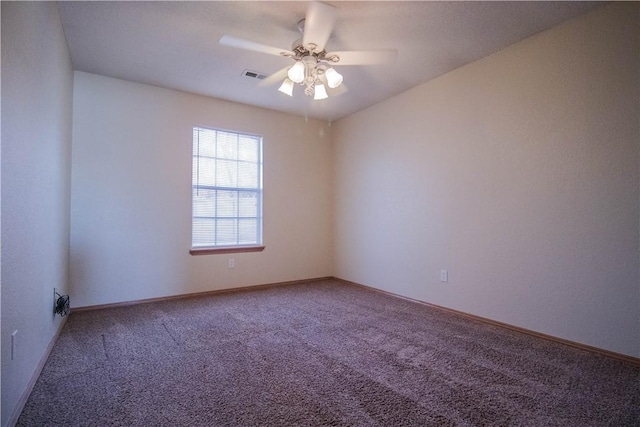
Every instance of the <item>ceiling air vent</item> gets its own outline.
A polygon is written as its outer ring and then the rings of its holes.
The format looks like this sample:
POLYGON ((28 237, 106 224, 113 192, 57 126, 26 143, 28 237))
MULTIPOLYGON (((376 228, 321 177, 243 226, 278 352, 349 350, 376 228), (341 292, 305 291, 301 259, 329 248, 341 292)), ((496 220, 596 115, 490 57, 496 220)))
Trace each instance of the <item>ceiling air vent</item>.
POLYGON ((267 77, 265 74, 254 71, 248 70, 244 70, 242 73, 242 75, 246 77, 253 78, 261 80, 267 77))

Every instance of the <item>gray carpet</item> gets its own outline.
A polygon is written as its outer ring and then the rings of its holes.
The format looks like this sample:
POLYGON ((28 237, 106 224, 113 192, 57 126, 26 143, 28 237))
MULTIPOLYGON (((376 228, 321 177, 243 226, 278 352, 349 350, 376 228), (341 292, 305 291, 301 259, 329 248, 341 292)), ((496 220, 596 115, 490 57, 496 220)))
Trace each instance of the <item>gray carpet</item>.
POLYGON ((336 281, 326 281, 77 313, 70 316, 19 419, 18 426, 291 426, 295 425, 364 426, 640 426, 640 367, 552 342, 481 323, 404 300, 336 281))

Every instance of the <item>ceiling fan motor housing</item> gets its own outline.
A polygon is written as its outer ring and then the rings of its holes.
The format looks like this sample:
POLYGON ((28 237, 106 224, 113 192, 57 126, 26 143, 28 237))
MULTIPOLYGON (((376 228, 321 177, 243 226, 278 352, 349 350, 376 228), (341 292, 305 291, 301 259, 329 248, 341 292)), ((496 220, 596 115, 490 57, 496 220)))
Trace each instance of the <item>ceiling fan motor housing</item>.
POLYGON ((306 48, 302 43, 302 39, 298 39, 292 44, 291 51, 292 52, 282 52, 282 56, 291 57, 296 60, 299 60, 305 57, 310 56, 314 57, 319 61, 326 61, 336 63, 339 61, 339 57, 336 55, 326 56, 327 52, 325 49, 318 51, 316 44, 310 43, 306 48))

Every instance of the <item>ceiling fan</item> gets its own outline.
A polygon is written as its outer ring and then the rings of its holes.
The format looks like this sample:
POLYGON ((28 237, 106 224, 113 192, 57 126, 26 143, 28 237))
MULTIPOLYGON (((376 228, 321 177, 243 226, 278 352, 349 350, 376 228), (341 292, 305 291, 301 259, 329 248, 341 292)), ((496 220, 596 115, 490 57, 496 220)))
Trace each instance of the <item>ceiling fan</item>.
POLYGON ((291 49, 283 49, 227 35, 223 35, 218 42, 223 45, 268 54, 290 58, 295 61, 293 65, 284 68, 263 80, 265 84, 274 83, 283 78, 285 79, 278 90, 292 97, 294 84, 301 84, 304 88, 304 93, 317 101, 328 97, 325 85, 331 89, 335 89, 342 85, 343 77, 332 66, 337 65, 341 66, 360 65, 386 64, 394 62, 397 56, 397 49, 357 51, 327 51, 326 46, 334 27, 336 20, 336 9, 326 4, 314 1, 309 3, 305 18, 298 22, 298 28, 303 37, 293 43, 291 49))

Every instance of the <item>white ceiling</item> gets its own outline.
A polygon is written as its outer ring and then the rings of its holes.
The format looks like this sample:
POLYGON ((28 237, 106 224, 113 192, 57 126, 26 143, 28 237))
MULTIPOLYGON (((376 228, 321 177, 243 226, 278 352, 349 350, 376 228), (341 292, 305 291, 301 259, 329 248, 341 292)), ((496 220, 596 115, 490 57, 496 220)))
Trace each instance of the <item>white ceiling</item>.
POLYGON ((335 120, 370 106, 463 65, 487 56, 514 43, 602 5, 594 2, 455 2, 395 1, 391 2, 337 1, 325 2, 338 8, 335 29, 327 44, 327 50, 398 49, 398 59, 393 65, 335 66, 343 75, 348 91, 321 101, 314 101, 302 93, 302 88, 297 86, 293 99, 277 91, 278 84, 265 87, 259 86, 260 81, 241 75, 245 68, 269 75, 292 63, 292 59, 236 49, 218 44, 220 37, 226 34, 289 50, 293 41, 300 37, 296 23, 306 15, 306 1, 280 2, 217 1, 213 2, 59 2, 58 6, 75 69, 117 78, 195 93, 319 119, 335 120))

